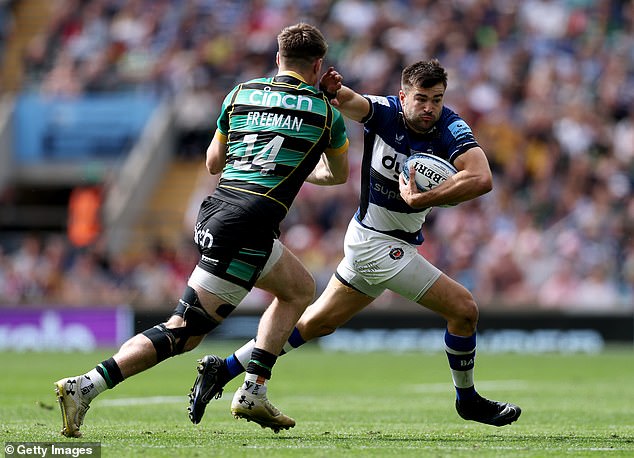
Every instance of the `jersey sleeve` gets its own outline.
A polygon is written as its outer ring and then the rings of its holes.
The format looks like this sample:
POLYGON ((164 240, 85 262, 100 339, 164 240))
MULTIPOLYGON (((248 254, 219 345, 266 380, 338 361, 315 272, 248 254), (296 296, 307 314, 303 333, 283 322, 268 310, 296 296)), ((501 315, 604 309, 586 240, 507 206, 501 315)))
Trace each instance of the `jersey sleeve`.
POLYGON ((340 153, 346 151, 348 147, 348 141, 345 124, 343 117, 337 109, 333 108, 333 122, 331 130, 331 139, 328 148, 328 153, 340 153))
POLYGON ((226 96, 223 102, 221 107, 221 111, 216 123, 217 131, 222 134, 225 138, 228 136, 229 128, 229 115, 228 110, 232 103, 238 88, 236 85, 226 96))
POLYGON ((453 164, 454 160, 460 155, 470 149, 479 146, 469 125, 455 113, 448 118, 445 134, 445 138, 448 143, 448 160, 453 164))
POLYGON ((362 121, 367 129, 373 130, 377 130, 380 126, 384 126, 391 123, 398 117, 399 109, 395 96, 387 96, 365 95, 364 96, 370 103, 370 111, 366 117, 362 121))

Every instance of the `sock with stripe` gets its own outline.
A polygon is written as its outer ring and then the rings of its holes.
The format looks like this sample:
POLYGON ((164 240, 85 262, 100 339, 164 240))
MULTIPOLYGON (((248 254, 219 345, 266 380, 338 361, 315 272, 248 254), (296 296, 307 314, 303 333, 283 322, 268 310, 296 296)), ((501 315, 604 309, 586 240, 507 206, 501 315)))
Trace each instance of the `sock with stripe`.
POLYGON ((247 364, 245 378, 242 387, 244 390, 255 395, 262 396, 266 394, 267 388, 266 384, 271 377, 271 372, 277 358, 277 356, 262 349, 254 348, 251 355, 251 358, 247 364))
POLYGON ((458 399, 463 400, 471 399, 477 395, 474 385, 473 378, 474 366, 476 351, 476 334, 466 337, 454 335, 450 333, 446 329, 444 339, 446 352, 456 393, 458 399))
MULTIPOLYGON (((251 358, 252 352, 255 347, 256 343, 255 339, 252 339, 225 359, 226 366, 230 379, 232 379, 244 372, 251 358)), ((294 328, 280 355, 281 356, 302 345, 307 342, 302 337, 297 328, 294 328)))
POLYGON ((81 376, 79 384, 83 397, 89 401, 93 399, 99 394, 108 389, 112 388, 122 381, 123 377, 117 364, 113 358, 111 358, 97 365, 94 369, 81 376))
POLYGON ((262 349, 255 347, 252 352, 251 357, 247 365, 246 370, 247 374, 253 374, 262 376, 267 380, 271 378, 271 371, 277 359, 277 356, 262 349))

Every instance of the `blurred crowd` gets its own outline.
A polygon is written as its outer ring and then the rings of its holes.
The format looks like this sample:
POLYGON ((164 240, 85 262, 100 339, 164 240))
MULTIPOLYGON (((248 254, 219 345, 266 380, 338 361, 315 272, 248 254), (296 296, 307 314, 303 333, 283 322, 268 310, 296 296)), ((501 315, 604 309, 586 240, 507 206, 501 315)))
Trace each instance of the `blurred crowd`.
MULTIPOLYGON (((472 291, 482 308, 491 307, 601 311, 634 309, 634 0, 376 0, 66 0, 57 2, 50 28, 31 42, 24 55, 26 69, 25 88, 35 88, 51 95, 74 96, 89 92, 128 89, 151 92, 172 99, 181 134, 178 160, 202 160, 223 97, 236 82, 275 73, 276 36, 282 27, 302 20, 320 26, 330 45, 325 65, 334 65, 353 89, 366 94, 396 94, 402 67, 417 60, 437 57, 449 72, 449 86, 444 102, 468 122, 489 158, 494 174, 494 191, 474 201, 432 211, 424 230, 426 241, 420 249, 429 260, 472 291)), ((128 302, 140 306, 172 305, 197 258, 186 227, 180 247, 151 246, 141 258, 110 259, 99 247, 75 253, 60 236, 48 240, 26 237, 19 248, 0 254, 0 303, 62 301, 75 304, 128 302)), ((304 260, 322 289, 341 258, 344 230, 358 203, 362 127, 348 122, 352 171, 348 184, 326 189, 305 185, 283 226, 283 241, 304 260)), ((397 299, 386 293, 374 306, 385 307, 397 299)))

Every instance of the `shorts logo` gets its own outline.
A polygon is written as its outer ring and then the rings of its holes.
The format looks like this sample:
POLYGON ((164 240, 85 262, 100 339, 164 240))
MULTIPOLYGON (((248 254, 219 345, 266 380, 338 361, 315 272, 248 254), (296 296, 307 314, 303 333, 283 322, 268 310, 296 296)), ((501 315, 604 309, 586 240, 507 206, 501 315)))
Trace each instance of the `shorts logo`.
POLYGON ((390 258, 394 260, 398 260, 402 258, 404 254, 404 250, 403 249, 399 247, 400 248, 392 248, 389 253, 390 258))
POLYGON ((202 230, 202 225, 199 223, 197 223, 194 232, 194 242, 202 248, 211 248, 213 245, 214 236, 209 232, 209 229, 202 230))
POLYGON ((379 268, 378 264, 374 261, 370 261, 370 262, 366 264, 362 264, 357 260, 353 260, 354 269, 360 273, 364 273, 375 272, 379 270, 379 268))

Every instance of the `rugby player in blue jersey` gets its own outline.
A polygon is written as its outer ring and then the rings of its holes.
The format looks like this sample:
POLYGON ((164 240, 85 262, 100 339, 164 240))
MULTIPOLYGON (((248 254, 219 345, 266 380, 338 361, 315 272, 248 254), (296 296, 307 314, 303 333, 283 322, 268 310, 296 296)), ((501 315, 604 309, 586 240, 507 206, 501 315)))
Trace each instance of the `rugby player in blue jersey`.
POLYGON ((211 174, 222 174, 214 193, 202 202, 194 233, 201 257, 175 310, 169 320, 135 336, 123 344, 116 354, 83 375, 63 378, 55 383, 63 421, 62 435, 79 438, 82 423, 91 400, 100 393, 170 357, 193 349, 230 314, 255 285, 276 297, 261 317, 256 343, 244 367, 246 371, 244 384, 236 391, 231 407, 232 414, 277 431, 294 427, 295 421, 282 413, 269 402, 266 393, 273 366, 299 317, 314 298, 316 282, 304 266, 279 240, 279 226, 304 182, 327 186, 344 183, 348 176, 348 141, 342 116, 316 87, 328 45, 319 29, 302 23, 286 28, 277 36, 279 48, 276 59, 280 71, 274 77, 256 79, 239 84, 226 96, 218 119, 215 135, 207 151, 206 165, 211 174))
MULTIPOLYGON (((331 67, 321 78, 320 86, 345 116, 365 125, 360 205, 349 225, 344 241, 344 257, 323 293, 302 315, 283 350, 287 352, 314 338, 330 334, 367 306, 386 289, 394 292, 441 315, 447 322, 444 342, 456 393, 456 410, 462 418, 496 426, 508 425, 518 419, 522 410, 513 404, 488 400, 475 391, 473 376, 476 348, 477 304, 469 291, 435 267, 418 252, 416 247, 423 242, 421 228, 432 207, 458 204, 489 192, 492 188, 492 176, 487 159, 466 122, 443 104, 448 74, 436 59, 412 64, 403 70, 400 90, 397 96, 363 96, 342 85, 342 76, 331 67), (412 170, 407 184, 401 175, 402 165, 409 156, 421 152, 436 155, 452 163, 459 172, 432 190, 421 192, 416 188, 412 170)), ((209 400, 221 396, 224 384, 244 370, 256 341, 252 340, 224 360, 214 355, 207 355, 200 361, 197 378, 190 394, 190 420, 199 423, 209 400)))

